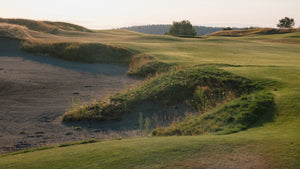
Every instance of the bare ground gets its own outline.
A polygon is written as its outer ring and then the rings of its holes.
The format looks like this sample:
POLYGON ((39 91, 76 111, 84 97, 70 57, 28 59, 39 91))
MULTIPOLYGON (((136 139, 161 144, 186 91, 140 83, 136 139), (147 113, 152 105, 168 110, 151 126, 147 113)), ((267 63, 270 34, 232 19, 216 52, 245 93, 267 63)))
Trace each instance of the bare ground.
POLYGON ((125 127, 123 128, 121 123, 115 122, 110 122, 100 125, 96 124, 72 123, 65 124, 61 122, 61 116, 68 108, 72 99, 77 100, 80 98, 81 102, 105 97, 127 87, 133 86, 140 80, 130 78, 125 75, 129 68, 121 66, 106 64, 91 64, 70 62, 48 57, 29 54, 20 50, 20 43, 16 40, 0 39, 0 152, 2 153, 35 147, 53 144, 57 144, 68 141, 77 141, 85 139, 100 139, 129 136, 136 136, 137 132, 132 124, 130 131, 125 127))

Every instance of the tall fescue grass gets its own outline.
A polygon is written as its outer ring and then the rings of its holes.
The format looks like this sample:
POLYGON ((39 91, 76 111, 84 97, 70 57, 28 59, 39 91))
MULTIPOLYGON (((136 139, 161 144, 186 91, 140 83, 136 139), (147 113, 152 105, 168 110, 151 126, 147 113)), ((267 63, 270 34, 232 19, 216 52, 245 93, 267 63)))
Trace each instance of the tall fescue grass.
POLYGON ((29 31, 27 27, 13 24, 4 23, 0 23, 0 37, 7 38, 17 39, 24 40, 30 39, 32 38, 28 31, 29 31))
POLYGON ((158 74, 166 72, 170 69, 173 65, 161 62, 160 62, 153 60, 154 61, 149 61, 143 64, 136 67, 131 68, 127 73, 127 75, 132 75, 142 77, 155 76, 153 75, 158 74))
POLYGON ((22 49, 28 52, 33 53, 46 54, 62 59, 71 61, 86 62, 94 63, 94 62, 117 63, 126 64, 128 65, 131 61, 134 54, 127 49, 114 46, 97 43, 78 43, 72 42, 50 43, 42 43, 30 42, 28 41, 23 43, 22 49))

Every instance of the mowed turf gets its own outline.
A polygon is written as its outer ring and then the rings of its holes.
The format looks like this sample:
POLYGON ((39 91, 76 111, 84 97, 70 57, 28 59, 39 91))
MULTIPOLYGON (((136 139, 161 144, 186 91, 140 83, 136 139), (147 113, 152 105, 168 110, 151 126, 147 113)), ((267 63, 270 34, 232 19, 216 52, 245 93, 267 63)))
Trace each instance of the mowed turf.
MULTIPOLYGON (((225 70, 250 79, 259 83, 275 95, 275 107, 264 115, 252 128, 235 134, 225 135, 182 136, 162 137, 132 138, 118 140, 112 140, 66 147, 58 147, 50 149, 12 155, 5 155, 0 158, 0 168, 116 168, 216 168, 300 168, 300 71, 300 53, 299 32, 274 35, 257 35, 242 37, 207 37, 191 39, 166 36, 148 35, 121 30, 111 30, 107 31, 97 31, 93 33, 83 32, 60 32, 57 36, 60 41, 76 41, 80 36, 80 42, 97 42, 124 47, 137 54, 149 54, 161 62, 181 64, 210 64, 223 63, 237 65, 242 65, 242 67, 224 67, 225 70)), ((45 34, 42 38, 35 37, 41 40, 55 40, 45 34)))

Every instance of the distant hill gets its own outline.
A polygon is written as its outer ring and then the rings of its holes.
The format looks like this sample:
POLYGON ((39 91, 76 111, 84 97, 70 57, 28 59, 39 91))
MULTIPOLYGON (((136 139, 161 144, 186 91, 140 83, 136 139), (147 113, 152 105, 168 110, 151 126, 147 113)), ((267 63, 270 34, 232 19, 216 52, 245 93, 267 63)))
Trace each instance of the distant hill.
MULTIPOLYGON (((162 35, 166 33, 169 29, 171 25, 140 25, 142 26, 137 26, 123 27, 119 29, 124 29, 133 31, 142 33, 151 34, 157 34, 162 35)), ((195 29, 197 33, 197 35, 205 35, 213 33, 219 31, 220 31, 225 27, 214 27, 198 26, 194 26, 195 29)), ((238 30, 238 28, 233 28, 233 30, 238 30)))
POLYGON ((288 29, 284 29, 266 28, 250 28, 248 29, 234 30, 230 30, 214 32, 215 33, 210 34, 210 36, 233 36, 231 37, 245 36, 257 34, 263 35, 270 34, 278 34, 289 33, 296 32, 300 31, 300 28, 288 29))

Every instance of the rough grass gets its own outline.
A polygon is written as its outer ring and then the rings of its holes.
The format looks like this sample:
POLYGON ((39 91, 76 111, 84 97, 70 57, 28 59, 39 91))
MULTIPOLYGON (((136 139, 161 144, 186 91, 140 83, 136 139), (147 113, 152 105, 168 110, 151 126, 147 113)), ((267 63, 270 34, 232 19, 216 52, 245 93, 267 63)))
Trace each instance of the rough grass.
POLYGON ((194 135, 205 134, 209 133, 216 132, 220 134, 228 134, 244 130, 248 128, 259 120, 264 114, 273 104, 273 95, 265 91, 259 91, 252 94, 243 96, 219 107, 207 113, 202 114, 198 115, 190 115, 185 118, 182 122, 177 122, 173 124, 169 127, 163 128, 159 128, 152 131, 153 136, 187 135, 194 135))
POLYGON ((169 71, 172 66, 172 64, 163 63, 163 62, 154 61, 150 61, 146 63, 137 67, 131 68, 127 73, 127 75, 131 75, 135 76, 144 77, 154 76, 154 75, 162 73, 169 71))
POLYGON ((129 51, 124 48, 117 47, 98 43, 77 43, 73 42, 57 43, 32 43, 27 41, 23 43, 22 49, 28 52, 33 53, 45 54, 66 60, 72 61, 85 62, 91 62, 89 63, 95 62, 118 63, 128 64, 131 62, 133 54, 129 51))
POLYGON ((32 38, 27 27, 13 24, 4 23, 0 23, 0 37, 7 38, 18 39, 22 40, 26 39, 30 39, 32 38))
POLYGON ((257 87, 252 82, 244 78, 240 77, 219 69, 213 66, 193 66, 191 67, 180 68, 177 70, 171 70, 167 73, 158 75, 147 81, 143 84, 133 89, 129 89, 121 93, 118 93, 104 100, 102 100, 95 104, 86 105, 70 110, 63 115, 63 121, 99 120, 120 119, 123 114, 130 112, 134 109, 136 105, 146 102, 155 102, 165 106, 184 103, 188 106, 200 112, 203 112, 216 106, 220 103, 228 101, 243 94, 253 92, 257 87))

